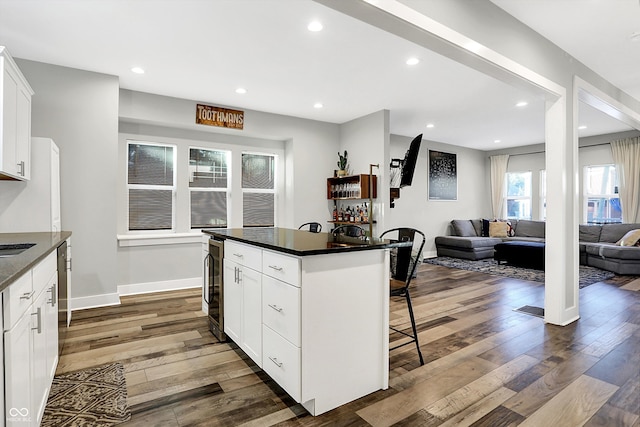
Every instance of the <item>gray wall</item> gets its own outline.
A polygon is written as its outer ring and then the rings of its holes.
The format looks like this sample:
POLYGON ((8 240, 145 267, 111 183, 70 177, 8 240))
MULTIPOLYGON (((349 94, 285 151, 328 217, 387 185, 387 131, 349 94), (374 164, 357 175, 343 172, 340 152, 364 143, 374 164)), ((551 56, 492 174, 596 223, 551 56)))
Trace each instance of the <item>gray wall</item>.
MULTIPOLYGON (((449 234, 449 224, 452 219, 466 219, 487 217, 491 214, 489 182, 485 170, 485 152, 422 139, 421 145, 412 185, 400 189, 400 198, 395 201, 395 206, 387 215, 385 224, 387 228, 392 228, 406 226, 417 228, 426 234, 425 256, 435 256, 435 247, 434 240, 436 236, 449 234), (458 183, 458 196, 456 201, 428 201, 428 153, 429 149, 456 154, 457 159, 458 183)), ((413 138, 391 135, 391 158, 403 158, 413 138)))
MULTIPOLYGON (((195 112, 197 101, 167 97, 121 89, 120 94, 120 146, 125 137, 138 136, 145 138, 168 138, 185 143, 204 141, 232 146, 274 148, 284 149, 284 186, 277 223, 283 227, 296 228, 300 224, 310 221, 318 221, 325 225, 331 214, 326 198, 326 178, 332 176, 340 142, 339 125, 249 110, 245 110, 244 130, 240 131, 204 126, 195 124, 195 112)), ((118 285, 131 285, 200 277, 202 267, 200 242, 128 247, 118 247, 118 285)), ((118 234, 126 233, 125 212, 126 201, 124 167, 127 156, 120 152, 118 195, 118 234)), ((231 218, 236 226, 241 226, 242 218, 231 218)), ((177 231, 186 233, 190 230, 183 229, 177 231)))
POLYGON ((116 257, 116 161, 117 157, 119 81, 117 77, 35 62, 17 59, 16 62, 35 92, 32 102, 32 136, 51 137, 60 148, 61 194, 61 217, 63 230, 72 231, 73 260, 72 298, 116 293, 116 257))

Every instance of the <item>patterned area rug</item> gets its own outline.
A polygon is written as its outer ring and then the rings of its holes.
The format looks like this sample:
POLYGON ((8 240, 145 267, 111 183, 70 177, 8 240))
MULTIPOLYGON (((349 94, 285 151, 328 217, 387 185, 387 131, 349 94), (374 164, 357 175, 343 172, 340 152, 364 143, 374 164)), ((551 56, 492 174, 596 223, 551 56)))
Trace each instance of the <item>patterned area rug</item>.
MULTIPOLYGON (((504 264, 500 265, 494 259, 490 258, 475 261, 449 257, 439 257, 426 259, 425 258, 424 262, 437 265, 466 270, 481 272, 489 274, 504 276, 524 280, 540 282, 544 282, 545 278, 545 271, 516 267, 504 264)), ((592 267, 580 265, 579 270, 579 287, 583 288, 591 284, 606 280, 615 276, 614 273, 592 267)))
POLYGON ((78 371, 57 376, 54 378, 42 421, 41 426, 111 426, 128 420, 132 417, 127 404, 127 392, 123 365, 118 363, 78 371))

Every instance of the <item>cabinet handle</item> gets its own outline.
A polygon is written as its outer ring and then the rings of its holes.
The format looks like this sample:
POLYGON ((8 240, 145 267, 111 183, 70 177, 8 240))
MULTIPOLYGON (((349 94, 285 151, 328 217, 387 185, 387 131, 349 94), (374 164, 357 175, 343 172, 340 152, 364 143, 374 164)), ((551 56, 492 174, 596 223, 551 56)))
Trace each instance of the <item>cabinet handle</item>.
POLYGON ((238 268, 238 283, 239 285, 242 281, 242 269, 240 268, 238 268))
POLYGON ((56 291, 56 286, 54 285, 47 290, 47 292, 51 293, 51 299, 47 302, 50 303, 52 307, 55 307, 57 298, 56 291))
POLYGON ((282 362, 278 362, 277 358, 275 358, 269 357, 269 358, 276 366, 281 367, 282 367, 283 363, 282 362))
POLYGON ((243 258, 243 254, 241 253, 233 253, 233 255, 239 258, 243 258))
POLYGON ((33 313, 30 315, 35 316, 33 315, 37 316, 37 327, 35 328, 30 328, 33 330, 37 330, 37 331, 38 334, 42 333, 42 320, 41 322, 42 316, 41 311, 41 307, 38 307, 36 313, 33 313))
POLYGON ((29 293, 25 293, 20 296, 20 299, 31 299, 35 292, 36 291, 33 291, 29 293))
POLYGON ((16 164, 20 167, 20 171, 19 169, 18 174, 24 177, 25 175, 25 170, 24 172, 25 166, 25 162, 23 161, 20 162, 16 164))
POLYGON ((282 312, 283 310, 283 308, 282 307, 278 307, 275 305, 269 304, 267 305, 273 309, 278 312, 282 312))
POLYGON ((268 267, 272 269, 280 272, 283 271, 283 267, 279 267, 274 265, 269 265, 268 267))
POLYGON ((72 259, 70 258, 68 258, 68 270, 71 271, 72 271, 72 259))

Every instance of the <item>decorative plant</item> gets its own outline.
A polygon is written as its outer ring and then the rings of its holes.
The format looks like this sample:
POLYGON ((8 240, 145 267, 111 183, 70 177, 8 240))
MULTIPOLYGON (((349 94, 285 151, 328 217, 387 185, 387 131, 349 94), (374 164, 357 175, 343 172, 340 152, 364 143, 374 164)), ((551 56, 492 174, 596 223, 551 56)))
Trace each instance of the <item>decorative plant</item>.
POLYGON ((339 168, 339 170, 346 170, 348 165, 348 155, 347 150, 345 150, 343 155, 338 152, 339 159, 337 163, 337 165, 339 168))

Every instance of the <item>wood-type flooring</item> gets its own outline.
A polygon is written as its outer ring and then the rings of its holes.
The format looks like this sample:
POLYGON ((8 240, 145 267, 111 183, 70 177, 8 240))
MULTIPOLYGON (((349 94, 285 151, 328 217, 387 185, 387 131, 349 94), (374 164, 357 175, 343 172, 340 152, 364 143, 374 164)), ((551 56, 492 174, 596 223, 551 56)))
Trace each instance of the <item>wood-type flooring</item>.
MULTIPOLYGON (((221 344, 208 332, 198 289, 121 297, 122 305, 75 311, 57 373, 120 361, 125 365, 131 421, 122 426, 412 426, 623 426, 640 427, 640 278, 621 276, 580 289, 580 319, 566 327, 547 325, 540 318, 514 311, 524 305, 541 306, 544 296, 543 284, 424 264, 412 285, 414 306, 425 365, 420 367, 414 345, 405 346, 390 353, 390 387, 313 418, 231 342, 221 344)), ((404 299, 391 299, 390 323, 399 328, 410 327, 404 299)), ((398 333, 390 334, 391 345, 404 338, 398 333)), ((338 329, 335 333, 358 333, 338 329)))

